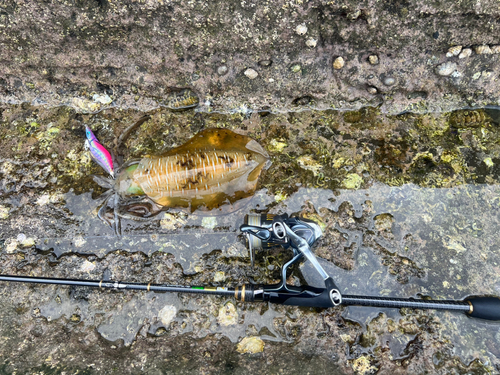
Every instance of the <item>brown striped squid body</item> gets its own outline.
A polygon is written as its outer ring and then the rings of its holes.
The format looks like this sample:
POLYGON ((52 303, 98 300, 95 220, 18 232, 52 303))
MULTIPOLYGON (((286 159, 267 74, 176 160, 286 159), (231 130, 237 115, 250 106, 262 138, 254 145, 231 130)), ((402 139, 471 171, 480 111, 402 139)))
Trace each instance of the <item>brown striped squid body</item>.
POLYGON ((269 158, 265 150, 254 140, 226 129, 208 129, 199 133, 183 145, 175 148, 160 156, 147 156, 140 160, 132 161, 123 166, 112 186, 113 194, 109 196, 99 213, 100 217, 107 222, 105 212, 110 205, 114 210, 115 224, 119 217, 141 220, 153 216, 163 210, 175 207, 188 207, 191 212, 197 209, 211 210, 227 203, 231 204, 254 194, 259 176, 269 158))

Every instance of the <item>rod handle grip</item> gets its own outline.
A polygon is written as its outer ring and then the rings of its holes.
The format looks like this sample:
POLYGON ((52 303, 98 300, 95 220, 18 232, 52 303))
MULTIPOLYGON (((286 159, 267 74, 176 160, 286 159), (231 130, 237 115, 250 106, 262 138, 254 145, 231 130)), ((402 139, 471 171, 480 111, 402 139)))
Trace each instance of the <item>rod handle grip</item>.
POLYGON ((468 316, 487 320, 500 320, 500 298, 496 297, 482 297, 473 296, 464 300, 471 305, 471 311, 467 313, 468 316))

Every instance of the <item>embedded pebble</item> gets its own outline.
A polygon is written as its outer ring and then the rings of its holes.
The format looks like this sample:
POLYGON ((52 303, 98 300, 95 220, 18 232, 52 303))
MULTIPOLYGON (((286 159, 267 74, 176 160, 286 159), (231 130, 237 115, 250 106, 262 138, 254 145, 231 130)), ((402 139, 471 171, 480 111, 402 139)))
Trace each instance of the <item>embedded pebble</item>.
POLYGON ((263 67, 268 67, 272 65, 272 60, 262 60, 258 62, 259 65, 263 67))
POLYGON ((36 204, 42 206, 43 206, 49 203, 50 201, 50 196, 47 194, 45 194, 43 195, 37 199, 36 204))
POLYGON ((250 68, 248 68, 244 73, 247 78, 251 79, 255 79, 258 75, 258 74, 254 69, 250 68))
POLYGON ((488 45, 480 45, 475 47, 475 52, 478 54, 492 54, 492 51, 488 45))
POLYGON ((316 47, 317 43, 317 40, 313 38, 309 38, 306 42, 306 46, 307 46, 311 48, 312 48, 316 47))
POLYGON ((169 325, 176 315, 177 311, 176 307, 172 305, 167 305, 161 309, 158 314, 158 316, 163 325, 165 326, 169 325))
POLYGON ((83 272, 90 272, 94 270, 96 268, 95 264, 87 260, 86 259, 80 268, 80 271, 83 272))
POLYGON ((448 76, 452 74, 456 69, 457 68, 457 64, 449 61, 439 65, 436 69, 436 73, 441 76, 448 76))
POLYGON ((472 52, 473 51, 469 48, 466 48, 462 50, 458 57, 461 59, 466 58, 470 56, 471 56, 472 52))
POLYGON ((391 86, 395 84, 396 82, 395 78, 391 77, 385 77, 383 80, 383 84, 387 86, 391 86))
POLYGON ((18 242, 14 239, 7 239, 4 244, 6 252, 9 253, 13 253, 17 248, 18 242))
POLYGON ((81 247, 87 242, 83 236, 76 236, 73 241, 74 246, 77 247, 81 247))
POLYGON ((333 68, 338 70, 344 67, 345 63, 344 59, 340 56, 336 58, 333 63, 333 68))
POLYGON ((223 75, 225 75, 228 71, 228 70, 227 66, 223 65, 217 68, 217 73, 222 76, 223 75))
POLYGON ((223 326, 226 326, 233 325, 237 324, 238 318, 238 313, 235 306, 232 302, 228 302, 223 306, 219 309, 218 319, 218 323, 223 326))
POLYGON ((370 55, 368 58, 370 64, 373 65, 378 65, 379 63, 379 57, 376 55, 370 55))
POLYGON ((367 92, 373 95, 373 94, 377 94, 378 90, 375 87, 371 86, 367 88, 367 92))
POLYGON ((203 217, 202 222, 202 227, 209 229, 211 229, 215 228, 217 224, 217 220, 216 217, 210 216, 208 217, 203 217))
POLYGON ((225 272, 221 271, 216 271, 214 277, 214 282, 222 282, 226 280, 225 272))
POLYGON ((21 247, 30 247, 35 245, 35 241, 34 238, 28 237, 23 233, 20 233, 17 237, 17 241, 20 246, 21 244, 21 247))
POLYGON ((106 104, 110 104, 112 101, 112 100, 107 94, 103 95, 98 94, 94 94, 93 97, 94 102, 100 103, 106 105, 106 104))
POLYGON ((348 13, 346 17, 353 21, 357 19, 358 19, 361 14, 361 10, 359 9, 353 12, 348 13))
POLYGON ((264 344, 263 340, 258 337, 245 337, 239 344, 238 342, 237 348, 236 350, 240 353, 248 353, 253 354, 257 353, 262 352, 264 348, 264 344))
POLYGON ((462 50, 462 46, 454 46, 449 48, 447 54, 446 52, 446 57, 449 57, 458 56, 462 50))
POLYGON ((101 103, 92 101, 85 98, 81 98, 75 97, 70 100, 71 105, 80 109, 83 111, 88 112, 94 112, 98 111, 101 107, 101 103))
POLYGON ((292 66, 291 69, 292 72, 297 73, 301 71, 301 66, 298 64, 296 64, 292 66))
POLYGON ((6 207, 2 205, 0 205, 0 219, 7 219, 9 216, 9 209, 6 207))
POLYGON ((301 24, 296 27, 296 33, 299 35, 305 35, 307 33, 308 29, 306 25, 305 24, 301 24))

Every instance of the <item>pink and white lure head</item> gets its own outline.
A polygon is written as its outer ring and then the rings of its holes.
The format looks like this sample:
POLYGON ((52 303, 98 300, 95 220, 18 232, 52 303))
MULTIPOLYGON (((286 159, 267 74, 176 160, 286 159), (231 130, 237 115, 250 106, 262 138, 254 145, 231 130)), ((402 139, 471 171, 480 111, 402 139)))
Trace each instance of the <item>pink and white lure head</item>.
POLYGON ((88 147, 91 153, 93 160, 97 163, 106 171, 110 174, 112 178, 115 178, 113 162, 111 155, 99 142, 89 127, 85 124, 86 130, 86 135, 87 139, 85 143, 86 147, 88 147))

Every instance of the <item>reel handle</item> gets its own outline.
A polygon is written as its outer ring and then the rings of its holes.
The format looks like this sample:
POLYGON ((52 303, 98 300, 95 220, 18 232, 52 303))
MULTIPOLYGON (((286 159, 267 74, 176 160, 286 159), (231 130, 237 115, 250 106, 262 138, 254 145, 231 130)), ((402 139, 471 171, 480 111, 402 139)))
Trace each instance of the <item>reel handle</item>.
POLYGON ((466 299, 464 301, 470 304, 470 312, 467 313, 468 316, 487 320, 500 320, 500 298, 496 297, 481 297, 473 296, 466 299))

